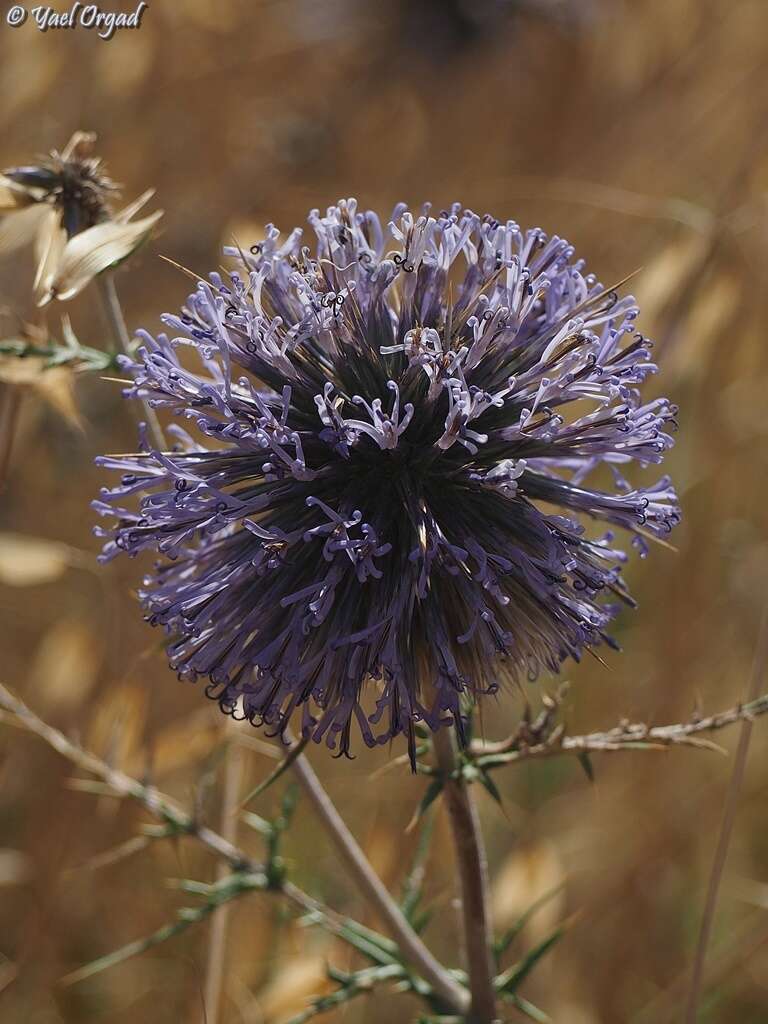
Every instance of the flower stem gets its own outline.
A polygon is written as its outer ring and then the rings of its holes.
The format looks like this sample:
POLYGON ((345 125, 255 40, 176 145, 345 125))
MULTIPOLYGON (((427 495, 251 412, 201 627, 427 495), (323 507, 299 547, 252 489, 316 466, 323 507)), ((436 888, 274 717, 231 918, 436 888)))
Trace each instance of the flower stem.
POLYGON ((496 995, 493 984, 492 932, 490 922, 486 855, 476 806, 466 782, 457 774, 458 760, 451 731, 446 728, 435 732, 433 740, 436 761, 444 780, 444 793, 453 832, 455 854, 460 877, 467 966, 470 980, 471 1004, 468 1020, 473 1024, 492 1024, 496 1019, 496 995))
MULTIPOLYGON (((130 337, 115 286, 113 275, 107 271, 95 278, 105 316, 110 329, 113 345, 113 351, 121 351, 130 356, 130 337)), ((164 450, 166 446, 164 435, 155 410, 144 400, 144 409, 147 423, 154 442, 159 450, 164 450)))
POLYGON ((373 869, 364 853, 334 805, 305 755, 301 755, 293 763, 293 770, 359 889, 375 908, 398 943, 405 959, 432 987, 453 1011, 463 1014, 469 1009, 469 999, 466 991, 437 960, 410 925, 400 908, 373 869))

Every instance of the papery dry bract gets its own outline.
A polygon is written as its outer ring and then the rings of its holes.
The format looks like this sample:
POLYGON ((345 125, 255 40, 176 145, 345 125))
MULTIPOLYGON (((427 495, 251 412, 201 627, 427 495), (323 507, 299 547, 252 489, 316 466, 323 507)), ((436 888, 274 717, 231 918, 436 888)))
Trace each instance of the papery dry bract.
POLYGON ((39 305, 44 305, 52 299, 68 300, 83 290, 94 277, 123 261, 145 241, 162 215, 162 211, 157 211, 151 215, 136 222, 127 222, 115 220, 95 225, 69 241, 58 252, 52 268, 44 270, 36 283, 41 292, 39 305))
POLYGON ((634 488, 619 472, 627 463, 658 464, 669 445, 675 410, 665 398, 643 403, 638 387, 654 369, 646 340, 635 333, 636 303, 601 287, 565 240, 455 207, 434 217, 397 206, 388 229, 350 200, 309 217, 318 242, 311 251, 297 229, 282 244, 275 228, 246 254, 229 248, 238 270, 200 283, 181 316, 165 316, 170 335, 145 335, 137 361, 123 360, 135 383, 127 392, 192 423, 196 437, 174 425, 174 450, 159 453, 142 438, 142 453, 101 459, 123 477, 95 506, 118 523, 106 530, 105 558, 154 548, 163 556, 140 592, 150 621, 170 631, 170 662, 184 678, 206 677, 222 709, 282 731, 293 717, 304 735, 347 753, 353 721, 369 746, 405 733, 413 757, 415 724, 454 725, 461 738, 466 701, 497 690, 503 681, 557 671, 564 659, 608 641, 605 629, 621 602, 631 603, 619 574, 624 555, 610 534, 591 536, 577 520, 576 513, 622 527, 644 552, 646 536, 665 536, 680 517, 669 479, 634 488), (605 464, 611 489, 595 488, 586 481, 605 464), (376 705, 363 707, 365 689, 372 690, 376 705))
POLYGON ((74 297, 99 274, 123 261, 145 241, 162 215, 161 210, 137 222, 130 221, 154 194, 150 190, 117 214, 111 210, 110 199, 118 188, 104 173, 101 160, 92 155, 95 137, 92 133, 76 132, 61 154, 55 151, 37 165, 7 169, 0 176, 0 254, 6 254, 30 243, 34 243, 36 271, 33 288, 39 305, 43 306, 55 298, 66 300, 74 297))

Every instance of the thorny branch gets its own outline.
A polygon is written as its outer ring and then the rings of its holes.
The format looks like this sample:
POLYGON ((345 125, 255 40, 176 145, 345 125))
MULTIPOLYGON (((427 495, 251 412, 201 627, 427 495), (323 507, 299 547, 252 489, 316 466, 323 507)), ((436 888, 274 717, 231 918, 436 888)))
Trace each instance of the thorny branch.
MULTIPOLYGON (((249 878, 261 877, 266 868, 219 833, 204 825, 172 799, 156 789, 111 766, 94 754, 84 749, 41 719, 7 688, 0 684, 0 708, 10 713, 14 721, 42 739, 50 746, 75 765, 103 780, 116 795, 133 798, 167 826, 170 834, 187 835, 195 839, 228 864, 235 874, 249 878)), ((360 933, 375 934, 334 912, 290 881, 281 877, 270 886, 272 890, 281 894, 333 934, 348 942, 351 929, 358 940, 360 933)), ((423 974, 433 987, 434 994, 455 1010, 463 1012, 469 1002, 466 991, 429 953, 430 959, 423 974), (442 978, 434 978, 435 969, 448 981, 441 985, 442 978)), ((419 952, 412 947, 402 951, 411 965, 422 974, 419 952)), ((412 978, 411 983, 418 988, 430 991, 418 978, 412 978)), ((177 926, 169 926, 171 935, 180 930, 177 926)), ((382 948, 387 940, 381 939, 382 948)), ((200 920, 208 913, 203 911, 200 920)))
POLYGON ((536 719, 525 718, 511 736, 500 742, 473 741, 469 749, 470 758, 481 768, 491 768, 524 760, 559 756, 639 750, 657 750, 680 746, 719 750, 718 746, 704 735, 740 722, 749 721, 768 712, 768 694, 707 717, 696 715, 686 722, 656 726, 624 720, 611 730, 574 736, 567 735, 563 724, 557 722, 557 715, 566 692, 564 685, 554 697, 545 697, 543 709, 536 719))
MULTIPOLYGON (((396 972, 382 969, 397 963, 397 945, 330 909, 280 874, 276 877, 243 850, 206 825, 148 782, 140 781, 114 767, 72 741, 37 716, 9 690, 0 684, 0 706, 8 715, 8 720, 35 734, 72 763, 100 779, 113 794, 134 799, 162 823, 158 835, 189 835, 230 866, 234 875, 223 886, 221 894, 214 885, 201 908, 185 909, 178 921, 145 940, 134 943, 75 973, 69 980, 76 980, 123 958, 176 934, 189 924, 204 919, 216 907, 243 892, 263 887, 256 881, 269 875, 267 889, 285 897, 303 912, 305 923, 320 924, 330 933, 360 949, 370 950, 383 971, 374 971, 362 986, 353 985, 347 996, 367 988, 368 982, 394 980, 396 972)), ((522 760, 570 754, 576 755, 627 750, 656 750, 676 746, 720 749, 703 735, 742 722, 747 722, 768 712, 768 694, 705 718, 697 714, 687 722, 657 726, 623 721, 611 730, 569 737, 557 717, 566 693, 565 685, 552 697, 545 697, 542 711, 534 718, 527 714, 514 733, 504 741, 493 743, 474 740, 467 751, 469 761, 482 771, 522 760)), ((450 1005, 451 1000, 404 969, 403 983, 430 998, 429 993, 450 1005)), ((463 996, 460 1013, 466 1012, 467 992, 459 983, 459 971, 447 975, 463 996)), ((139 837, 138 849, 144 846, 146 837, 139 837)))
POLYGON ((39 343, 24 337, 0 340, 0 356, 6 355, 22 359, 40 359, 45 361, 45 368, 53 368, 59 366, 68 366, 76 371, 87 371, 102 372, 118 368, 114 354, 106 353, 101 350, 81 345, 73 335, 70 328, 68 341, 64 345, 55 342, 39 343))

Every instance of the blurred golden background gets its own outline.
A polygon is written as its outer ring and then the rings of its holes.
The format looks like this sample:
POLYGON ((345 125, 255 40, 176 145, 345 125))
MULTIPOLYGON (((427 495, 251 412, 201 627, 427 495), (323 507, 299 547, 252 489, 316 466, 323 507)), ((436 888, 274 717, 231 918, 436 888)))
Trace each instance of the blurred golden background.
MULTIPOLYGON (((160 235, 117 275, 129 326, 155 329, 161 312, 179 308, 188 284, 158 253, 203 274, 217 266, 224 241, 257 237, 270 220, 285 230, 303 222, 308 210, 351 195, 386 215, 397 200, 465 205, 566 236, 607 285, 639 270, 631 285, 642 306, 640 329, 655 340, 662 373, 651 385, 679 403, 681 429, 667 465, 680 491, 684 517, 672 551, 656 548, 627 572, 641 609, 617 623, 623 653, 569 667, 568 727, 576 731, 609 728, 625 717, 662 724, 731 706, 744 694, 768 577, 768 415, 767 7, 763 0, 403 0, 368 4, 333 0, 152 0, 139 28, 103 43, 93 32, 12 28, 0 21, 0 167, 23 164, 66 141, 75 129, 91 129, 126 201, 153 185, 165 214, 160 235)), ((531 976, 523 992, 560 1024, 660 1024, 679 1020, 732 761, 714 753, 676 749, 596 757, 594 784, 567 758, 507 768, 496 776, 505 807, 480 794, 500 929, 549 889, 564 887, 527 925, 517 943, 521 954, 567 918, 567 935, 531 976)), ((82 428, 61 415, 67 389, 26 387, 0 512, 0 677, 44 717, 128 771, 141 775, 151 746, 157 784, 217 824, 225 722, 199 690, 176 682, 133 596, 141 568, 132 561, 98 568, 90 502, 105 481, 92 458, 102 451, 134 450, 135 424, 116 384, 81 376, 75 392, 82 428), (54 550, 21 541, 19 535, 62 543, 54 550)), ((72 767, 36 740, 5 724, 0 732, 0 1015, 9 1024, 99 1024, 201 1022, 208 925, 74 987, 60 987, 61 975, 169 921, 182 900, 168 878, 213 878, 213 860, 190 842, 156 843, 131 858, 98 867, 90 859, 133 836, 148 816, 134 806, 72 787, 72 767)), ((768 720, 756 725, 708 961, 702 1022, 765 1024, 768 1016, 768 720)), ((279 1024, 323 987, 325 962, 349 966, 347 950, 286 920, 274 898, 256 894, 231 906, 221 1023, 279 1024)), ((399 886, 417 840, 403 832, 425 787, 403 767, 373 778, 388 753, 362 750, 351 764, 311 750, 312 760, 388 885, 399 886)), ((65 311, 82 343, 102 347, 106 332, 93 289, 40 315, 31 300, 32 256, 0 262, 4 332, 16 317, 58 328, 65 311)), ((340 909, 365 914, 309 808, 301 804, 285 850, 296 878, 340 909)), ((438 954, 457 962, 453 872, 446 823, 439 813, 426 886, 435 914, 426 936, 438 954)), ((322 1019, 376 1024, 407 1019, 413 1005, 383 991, 322 1019)), ((521 701, 509 694, 487 715, 497 736, 515 726, 521 701)), ((272 767, 256 750, 244 746, 244 792, 272 767)), ((732 751, 736 732, 716 737, 732 751)), ((239 835, 257 853, 258 836, 239 835)))

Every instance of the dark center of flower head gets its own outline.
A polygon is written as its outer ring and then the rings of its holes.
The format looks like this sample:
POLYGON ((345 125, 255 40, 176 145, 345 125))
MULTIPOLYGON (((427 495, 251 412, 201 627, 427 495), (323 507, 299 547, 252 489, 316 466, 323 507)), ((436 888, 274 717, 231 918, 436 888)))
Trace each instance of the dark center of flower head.
POLYGON ((60 183, 54 196, 55 203, 62 210, 62 222, 69 238, 76 234, 102 221, 107 215, 107 195, 114 187, 91 161, 62 161, 60 165, 60 183))
POLYGON ((626 465, 660 463, 676 411, 664 398, 643 403, 638 389, 653 367, 649 343, 635 332, 636 304, 602 288, 564 240, 455 207, 434 217, 397 208, 387 229, 351 200, 309 217, 318 242, 312 251, 296 229, 281 245, 275 228, 250 252, 228 249, 240 267, 200 285, 181 315, 163 318, 171 335, 145 335, 138 362, 125 361, 136 382, 129 392, 194 424, 195 436, 174 425, 174 448, 102 459, 123 477, 95 506, 118 521, 108 531, 104 557, 154 547, 163 557, 141 591, 148 617, 171 633, 170 662, 186 678, 204 677, 224 710, 283 731, 294 718, 303 734, 348 754, 353 722, 369 745, 405 733, 413 756, 415 723, 464 729, 465 703, 511 679, 557 670, 564 659, 608 640, 605 630, 620 603, 631 603, 619 573, 625 556, 608 534, 585 533, 579 515, 624 528, 644 554, 646 537, 667 533, 680 517, 669 479, 636 489, 620 472, 626 465), (610 487, 588 483, 601 470, 610 487))
POLYGON ((70 238, 104 220, 109 214, 108 198, 118 189, 104 172, 100 159, 90 155, 91 136, 79 132, 73 139, 63 154, 55 151, 37 165, 7 169, 2 174, 38 201, 50 203, 60 211, 62 226, 70 238))

